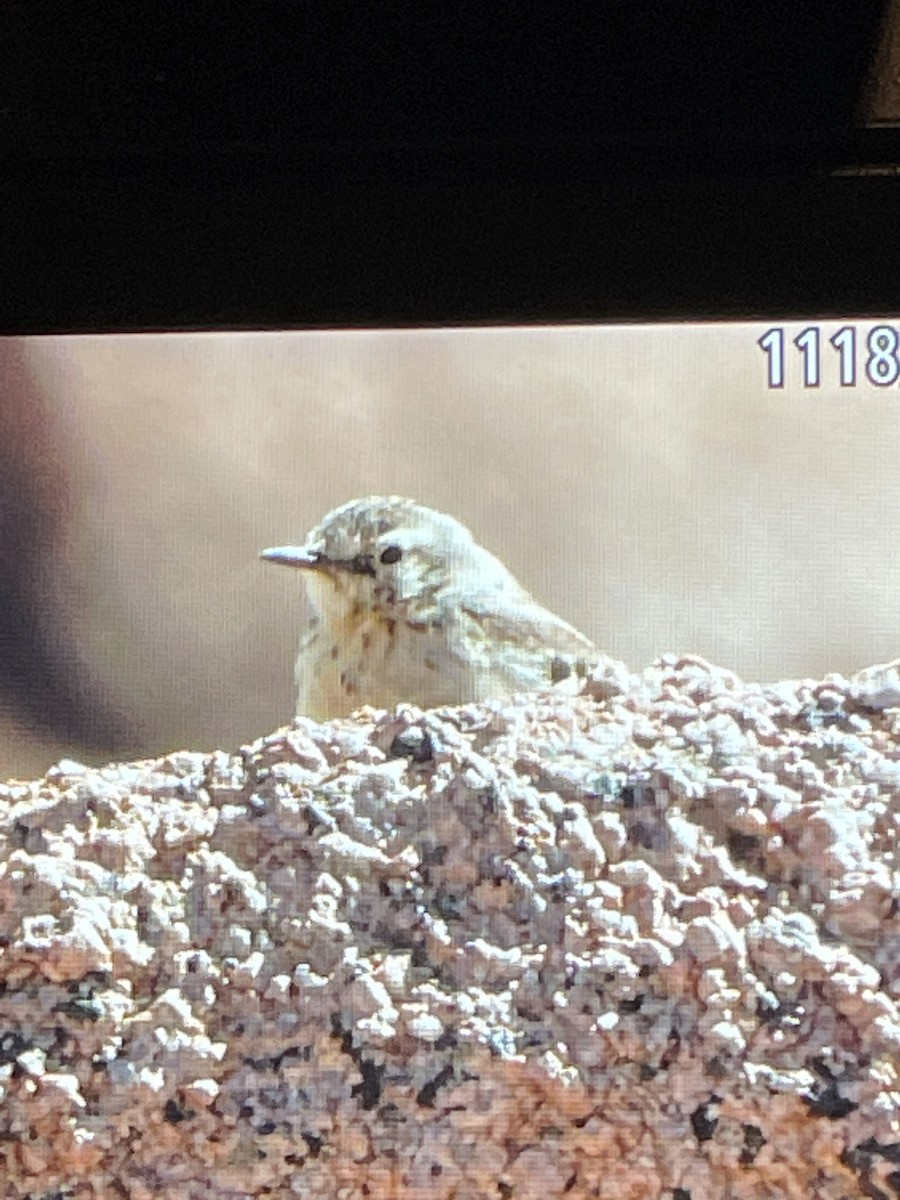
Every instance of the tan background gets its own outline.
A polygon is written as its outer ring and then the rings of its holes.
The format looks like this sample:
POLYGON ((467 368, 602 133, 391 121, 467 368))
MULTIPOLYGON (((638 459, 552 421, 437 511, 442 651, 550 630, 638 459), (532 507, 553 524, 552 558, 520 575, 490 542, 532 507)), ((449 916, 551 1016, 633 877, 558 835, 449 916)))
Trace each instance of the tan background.
POLYGON ((19 422, 17 455, 40 480, 36 502, 52 514, 32 553, 37 620, 86 712, 86 733, 63 734, 17 712, 15 696, 4 702, 17 729, 0 744, 0 770, 26 773, 47 766, 59 752, 90 758, 235 744, 285 721, 292 712, 292 660, 302 617, 299 579, 256 558, 263 546, 298 539, 331 507, 362 493, 396 491, 454 513, 539 597, 635 668, 667 650, 695 651, 752 679, 845 672, 898 655, 899 389, 838 388, 836 356, 823 349, 823 387, 803 391, 796 351, 788 353, 789 388, 769 392, 757 338, 768 325, 103 336, 5 340, 0 353, 18 364, 4 402, 35 406, 41 422, 19 422))

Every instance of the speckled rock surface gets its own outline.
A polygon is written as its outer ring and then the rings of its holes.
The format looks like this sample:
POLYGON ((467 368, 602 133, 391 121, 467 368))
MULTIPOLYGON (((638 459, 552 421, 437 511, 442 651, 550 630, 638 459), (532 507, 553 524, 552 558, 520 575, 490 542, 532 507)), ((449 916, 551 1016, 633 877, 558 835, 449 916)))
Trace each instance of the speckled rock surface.
POLYGON ((0 1198, 417 1197, 520 1200, 558 1196, 677 1200, 892 1197, 900 1193, 900 674, 895 663, 846 679, 753 686, 700 660, 670 656, 638 676, 607 662, 578 698, 556 694, 424 713, 408 707, 320 725, 304 719, 238 752, 188 753, 95 771, 64 761, 42 780, 0 790, 0 1198))

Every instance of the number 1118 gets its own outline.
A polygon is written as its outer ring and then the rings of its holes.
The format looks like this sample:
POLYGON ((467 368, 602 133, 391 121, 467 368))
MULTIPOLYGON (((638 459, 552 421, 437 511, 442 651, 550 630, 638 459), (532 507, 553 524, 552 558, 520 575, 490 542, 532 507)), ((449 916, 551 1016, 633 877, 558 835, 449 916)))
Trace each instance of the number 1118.
MULTIPOLYGON (((882 324, 871 328, 865 339, 867 354, 863 367, 866 381, 877 388, 895 385, 900 377, 900 336, 893 326, 882 324)), ((835 353, 833 360, 838 370, 838 380, 841 387, 856 387, 858 382, 857 373, 857 327, 846 324, 826 340, 835 353)), ((803 387, 816 389, 821 383, 821 347, 823 336, 821 328, 811 324, 792 339, 792 344, 799 353, 803 387)), ((783 327, 774 327, 767 330, 757 343, 767 357, 767 387, 784 388, 786 371, 785 334, 783 327)))

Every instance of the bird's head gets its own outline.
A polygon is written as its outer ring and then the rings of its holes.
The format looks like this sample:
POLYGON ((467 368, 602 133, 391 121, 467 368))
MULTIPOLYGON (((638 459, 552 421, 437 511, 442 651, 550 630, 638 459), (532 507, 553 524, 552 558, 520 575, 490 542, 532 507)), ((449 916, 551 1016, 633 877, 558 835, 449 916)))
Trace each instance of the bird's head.
POLYGON ((450 516, 398 496, 356 499, 332 511, 311 531, 301 546, 281 546, 262 551, 264 560, 304 569, 310 599, 323 619, 340 618, 352 612, 373 611, 387 618, 432 623, 438 620, 448 601, 475 585, 483 590, 485 582, 495 578, 498 588, 511 579, 502 564, 476 543, 468 529, 450 516))

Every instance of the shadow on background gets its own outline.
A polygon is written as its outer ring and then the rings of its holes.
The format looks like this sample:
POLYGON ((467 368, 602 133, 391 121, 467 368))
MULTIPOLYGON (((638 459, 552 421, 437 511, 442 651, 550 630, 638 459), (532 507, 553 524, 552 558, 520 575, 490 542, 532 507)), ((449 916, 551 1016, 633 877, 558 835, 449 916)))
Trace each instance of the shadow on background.
POLYGON ((22 342, 0 341, 0 774, 45 769, 52 758, 75 751, 99 760, 126 752, 136 741, 136 727, 104 699, 103 688, 67 646, 65 614, 53 584, 55 558, 64 555, 69 506, 67 466, 54 439, 54 425, 25 362, 22 342))

